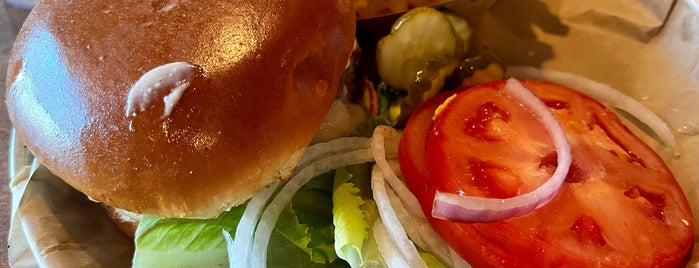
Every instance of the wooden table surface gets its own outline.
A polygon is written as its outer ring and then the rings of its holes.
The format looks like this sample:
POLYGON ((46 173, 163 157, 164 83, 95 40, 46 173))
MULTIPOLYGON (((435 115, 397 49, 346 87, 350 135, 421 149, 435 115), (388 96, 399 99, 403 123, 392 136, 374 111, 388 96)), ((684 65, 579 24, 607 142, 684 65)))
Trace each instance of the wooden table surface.
POLYGON ((17 32, 22 22, 27 15, 29 11, 8 7, 0 2, 0 90, 0 129, 0 178, 5 181, 0 182, 0 240, 2 240, 2 246, 0 249, 0 267, 8 266, 7 247, 7 237, 10 224, 11 197, 9 189, 8 168, 8 152, 9 136, 11 125, 6 110, 4 94, 5 81, 6 77, 8 57, 17 32))

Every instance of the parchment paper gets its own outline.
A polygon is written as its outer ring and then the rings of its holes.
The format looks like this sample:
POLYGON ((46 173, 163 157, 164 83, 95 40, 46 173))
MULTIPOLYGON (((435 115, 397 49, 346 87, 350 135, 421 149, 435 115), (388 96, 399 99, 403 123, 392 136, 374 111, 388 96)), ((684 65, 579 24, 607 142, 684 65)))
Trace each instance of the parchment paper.
MULTIPOLYGON (((132 241, 115 227, 100 205, 91 201, 56 177, 34 159, 29 166, 16 165, 17 170, 9 172, 14 175, 10 185, 13 196, 13 204, 11 224, 8 240, 8 257, 12 267, 94 267, 98 265, 105 267, 130 267, 133 251, 132 241)), ((26 160, 21 143, 16 143, 14 155, 18 165, 26 160)), ((11 163, 11 168, 16 166, 11 163)))
MULTIPOLYGON (((525 0, 497 0, 486 14, 463 9, 475 1, 465 0, 451 6, 457 11, 467 15, 474 30, 474 46, 498 54, 507 65, 526 65, 578 74, 612 86, 639 100, 666 121, 676 137, 680 151, 679 156, 669 159, 668 164, 675 174, 693 207, 695 226, 695 247, 689 266, 699 267, 699 148, 699 12, 689 8, 697 3, 693 0, 664 1, 646 0, 551 0, 547 1, 525 0)), ((42 168, 36 166, 20 172, 12 186, 14 200, 9 249, 10 263, 18 267, 32 267, 38 264, 57 267, 75 267, 77 262, 88 265, 128 266, 132 247, 130 240, 122 235, 107 219, 100 209, 42 168), (31 182, 26 180, 32 173, 31 182)))

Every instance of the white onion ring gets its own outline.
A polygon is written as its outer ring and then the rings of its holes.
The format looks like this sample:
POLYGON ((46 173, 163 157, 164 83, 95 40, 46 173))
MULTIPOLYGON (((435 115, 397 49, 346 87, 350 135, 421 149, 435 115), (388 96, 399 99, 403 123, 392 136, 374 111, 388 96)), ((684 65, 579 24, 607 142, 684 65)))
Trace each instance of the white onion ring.
POLYGON ((424 216, 420 217, 412 217, 408 211, 397 196, 393 189, 387 189, 388 196, 391 204, 396 213, 401 224, 404 228, 409 238, 413 241, 415 245, 433 254, 449 267, 457 268, 466 267, 470 267, 466 261, 453 251, 433 228, 424 216))
POLYGON ((252 197, 248 203, 246 208, 236 229, 235 238, 234 240, 227 231, 223 230, 229 253, 229 267, 235 268, 237 267, 241 268, 250 267, 251 255, 251 250, 253 243, 253 234, 261 215, 269 200, 280 186, 280 183, 277 183, 272 186, 262 190, 252 197))
POLYGON ((361 149, 370 148, 370 139, 362 137, 343 137, 326 142, 314 144, 307 149, 299 161, 296 168, 299 170, 306 166, 310 162, 315 161, 320 158, 329 155, 361 149))
MULTIPOLYGON (((386 191, 389 198, 389 204, 394 211, 399 220, 397 226, 400 226, 412 241, 418 246, 432 253, 449 266, 461 268, 465 267, 471 266, 452 249, 444 241, 434 230, 422 211, 420 203, 417 199, 398 176, 395 169, 399 167, 390 163, 387 158, 388 152, 397 152, 398 141, 400 137, 395 129, 387 126, 378 126, 374 131, 371 140, 371 145, 372 151, 376 165, 386 181, 388 181, 392 191, 386 191), (397 194, 399 200, 394 199, 397 194), (386 146, 387 143, 392 146, 386 146)), ((374 180, 374 176, 372 174, 372 184, 374 180)), ((378 197, 374 196, 375 201, 378 197)))
MULTIPOLYGON (((258 226, 262 214, 270 200, 283 183, 278 183, 259 192, 249 201, 247 206, 236 229, 235 240, 224 230, 224 238, 226 239, 229 255, 229 261, 230 267, 251 267, 255 235, 255 231, 258 226)), ((369 138, 361 138, 350 137, 337 139, 328 142, 315 144, 307 148, 297 167, 297 171, 301 170, 317 161, 330 155, 336 155, 350 152, 362 149, 368 150, 370 143, 369 138)), ((262 225, 276 224, 276 218, 274 223, 268 223, 266 222, 262 225)))
POLYGON ((404 258, 393 244, 394 244, 385 227, 380 218, 375 221, 373 228, 373 233, 380 253, 389 268, 396 267, 410 267, 404 258))
POLYGON ((378 208, 381 220, 385 223, 384 225, 388 234, 393 242, 393 247, 397 248, 400 255, 404 258, 408 265, 405 267, 427 268, 426 264, 419 254, 413 242, 409 239, 403 226, 399 220, 390 202, 386 187, 386 181, 382 172, 375 167, 372 169, 371 182, 371 186, 374 199, 378 208))
POLYGON ((374 157, 376 164, 387 181, 396 192, 398 196, 413 217, 420 217, 425 218, 418 200, 401 180, 400 180, 392 169, 386 158, 385 137, 392 137, 396 135, 397 131, 391 127, 385 126, 378 126, 374 131, 371 140, 372 153, 374 157))
POLYGON ((457 254, 455 254, 439 235, 434 230, 431 225, 427 220, 416 197, 412 194, 399 177, 400 169, 396 160, 387 160, 388 156, 393 156, 387 152, 397 152, 398 142, 393 142, 399 140, 398 132, 393 128, 385 126, 379 126, 375 130, 371 140, 372 142, 372 151, 376 165, 384 176, 384 178, 392 178, 389 182, 391 188, 386 191, 389 198, 390 204, 409 238, 419 247, 432 253, 450 267, 469 267, 467 263, 457 254))
POLYGON ((267 255, 267 251, 272 232, 275 226, 280 213, 285 205, 289 202, 294 195, 302 186, 315 177, 333 170, 346 166, 368 162, 373 160, 370 149, 368 148, 327 156, 317 161, 309 163, 306 167, 302 169, 290 180, 283 187, 266 208, 255 231, 252 249, 252 262, 250 267, 266 267, 267 255))
POLYGON ((544 205, 554 197, 560 188, 566 177, 572 160, 569 143, 565 133, 560 123, 545 104, 532 92, 514 78, 509 78, 502 92, 518 100, 522 105, 536 116, 548 133, 556 150, 558 164, 555 171, 549 179, 536 189, 527 193, 506 199, 469 196, 464 196, 456 194, 437 191, 433 206, 432 215, 437 218, 453 221, 468 222, 490 222, 502 220, 527 214, 535 209, 544 205))
POLYGON ((636 100, 609 86, 578 75, 552 70, 547 70, 526 66, 508 66, 507 70, 510 75, 521 78, 526 78, 552 81, 570 87, 604 103, 605 105, 622 110, 633 116, 652 130, 662 144, 670 150, 677 154, 676 142, 674 136, 668 126, 658 116, 636 100))

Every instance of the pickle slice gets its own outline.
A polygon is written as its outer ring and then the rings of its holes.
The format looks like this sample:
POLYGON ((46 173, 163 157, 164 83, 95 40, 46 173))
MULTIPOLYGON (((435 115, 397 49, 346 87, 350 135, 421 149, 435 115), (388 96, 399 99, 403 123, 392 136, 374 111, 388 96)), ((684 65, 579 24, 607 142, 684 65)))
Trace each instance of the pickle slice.
POLYGON ((391 87, 407 91, 415 81, 420 70, 424 67, 426 62, 434 61, 445 63, 453 69, 460 63, 459 54, 463 53, 463 42, 456 33, 447 15, 434 9, 424 7, 414 9, 401 16, 394 24, 390 34, 381 39, 378 44, 376 54, 378 72, 384 82, 391 87))
POLYGON ((465 19, 458 15, 449 11, 443 12, 443 14, 449 19, 450 23, 454 30, 454 32, 458 38, 459 45, 457 47, 456 58, 460 60, 465 58, 470 44, 470 39, 472 31, 468 23, 465 19))

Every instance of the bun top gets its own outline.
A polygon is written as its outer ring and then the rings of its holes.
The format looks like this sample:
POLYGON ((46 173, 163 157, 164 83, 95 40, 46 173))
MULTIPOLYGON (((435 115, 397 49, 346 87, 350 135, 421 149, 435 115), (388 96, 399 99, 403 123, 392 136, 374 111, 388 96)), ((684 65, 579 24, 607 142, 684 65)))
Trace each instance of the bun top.
POLYGON ((349 0, 290 1, 286 0, 196 1, 175 0, 73 1, 43 0, 35 7, 17 38, 8 67, 6 100, 9 114, 19 137, 39 160, 58 176, 96 201, 134 212, 166 217, 209 218, 245 201, 262 188, 290 176, 297 161, 321 123, 335 95, 353 45, 355 25, 354 11, 349 0))

